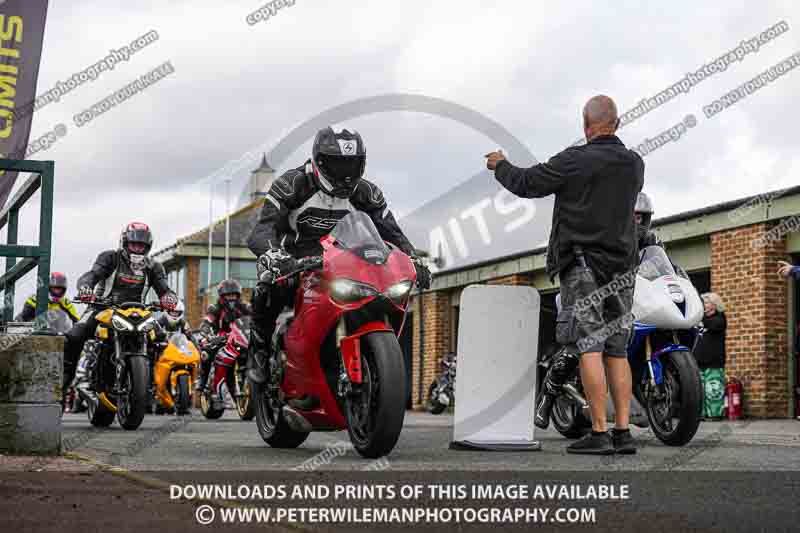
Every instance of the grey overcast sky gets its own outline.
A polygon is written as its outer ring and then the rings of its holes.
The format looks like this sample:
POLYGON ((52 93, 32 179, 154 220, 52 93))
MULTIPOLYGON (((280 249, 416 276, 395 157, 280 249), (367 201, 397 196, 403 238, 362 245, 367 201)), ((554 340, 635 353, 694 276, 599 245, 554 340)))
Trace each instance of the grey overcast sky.
MULTIPOLYGON (((250 26, 245 17, 266 3, 258 0, 135 0, 51 0, 37 90, 41 93, 150 30, 158 31, 159 39, 95 80, 81 85, 34 115, 32 140, 63 122, 68 133, 36 158, 56 160, 56 200, 53 268, 67 272, 72 286, 101 250, 113 247, 125 222, 143 220, 155 230, 156 250, 208 223, 208 187, 194 184, 256 146, 270 147, 295 126, 327 109, 360 98, 390 93, 408 93, 441 98, 470 108, 501 124, 543 161, 581 136, 580 108, 588 98, 600 92, 614 97, 623 112, 777 23, 785 20, 789 30, 621 130, 619 136, 631 147, 694 114, 698 125, 646 157, 646 191, 653 196, 658 217, 798 183, 800 157, 796 136, 800 67, 709 119, 702 107, 800 49, 800 4, 792 0, 750 3, 680 1, 643 5, 639 2, 568 2, 451 0, 366 1, 333 2, 297 0, 266 20, 250 26), (72 117, 167 60, 176 72, 78 129, 72 117)), ((363 116, 345 123, 361 131, 369 151, 368 176, 381 185, 396 213, 407 214, 482 170, 486 152, 497 147, 491 139, 457 121, 410 111, 393 111, 363 116)), ((279 172, 302 163, 308 155, 308 141, 278 167, 279 172)), ((34 235, 36 212, 26 215, 25 236, 34 235)), ((216 197, 215 217, 222 216, 222 187, 216 197)))

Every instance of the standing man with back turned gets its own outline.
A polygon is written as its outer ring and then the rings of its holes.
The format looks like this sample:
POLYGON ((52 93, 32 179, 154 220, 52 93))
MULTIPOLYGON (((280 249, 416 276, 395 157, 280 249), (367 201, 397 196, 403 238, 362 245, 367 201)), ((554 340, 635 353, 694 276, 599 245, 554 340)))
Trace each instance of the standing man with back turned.
MULTIPOLYGON (((599 95, 590 99, 583 108, 583 124, 587 144, 568 148, 544 163, 525 169, 516 167, 506 160, 501 150, 487 155, 487 169, 495 171, 495 177, 502 186, 519 197, 534 198, 555 195, 551 234, 548 247, 547 271, 551 279, 559 275, 562 308, 557 317, 556 340, 567 348, 561 371, 570 372, 580 363, 581 380, 591 408, 593 431, 567 448, 570 453, 596 454, 635 453, 635 442, 628 429, 632 391, 631 371, 627 360, 626 347, 632 321, 630 313, 633 293, 632 276, 621 278, 630 281, 625 287, 596 304, 586 298, 604 285, 632 270, 636 263, 636 231, 632 213, 643 185, 644 163, 639 155, 625 147, 615 133, 619 125, 616 105, 609 96, 599 95), (606 424, 606 368, 616 413, 613 435, 608 434, 606 424)), ((546 384, 536 409, 537 426, 546 425, 554 397, 546 384)))

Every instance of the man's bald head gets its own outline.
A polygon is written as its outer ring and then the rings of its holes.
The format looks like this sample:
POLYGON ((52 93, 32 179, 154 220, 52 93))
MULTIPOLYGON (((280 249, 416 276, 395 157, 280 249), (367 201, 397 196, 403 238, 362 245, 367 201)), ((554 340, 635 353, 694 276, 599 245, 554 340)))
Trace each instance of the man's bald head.
POLYGON ((586 136, 587 142, 599 135, 609 135, 615 133, 619 123, 616 105, 612 99, 605 95, 598 95, 591 98, 584 106, 583 111, 584 130, 586 136))

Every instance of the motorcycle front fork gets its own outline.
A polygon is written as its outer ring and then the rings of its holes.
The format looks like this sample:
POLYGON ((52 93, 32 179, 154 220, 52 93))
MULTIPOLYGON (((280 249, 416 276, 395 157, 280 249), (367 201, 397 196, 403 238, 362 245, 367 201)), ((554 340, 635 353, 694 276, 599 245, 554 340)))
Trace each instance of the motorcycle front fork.
POLYGON ((342 316, 339 320, 336 331, 336 344, 339 355, 340 370, 338 382, 338 387, 337 394, 341 399, 353 394, 353 386, 347 372, 343 354, 341 348, 341 342, 347 335, 347 331, 344 317, 342 316))

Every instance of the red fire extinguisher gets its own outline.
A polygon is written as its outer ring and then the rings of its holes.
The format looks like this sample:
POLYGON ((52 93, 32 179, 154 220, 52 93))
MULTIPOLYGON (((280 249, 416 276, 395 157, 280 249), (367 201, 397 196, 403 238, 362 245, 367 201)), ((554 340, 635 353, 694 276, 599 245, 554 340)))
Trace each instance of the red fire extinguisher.
POLYGON ((743 406, 742 402, 743 394, 743 385, 737 378, 730 378, 727 383, 725 388, 724 409, 728 420, 737 420, 743 417, 743 406))

